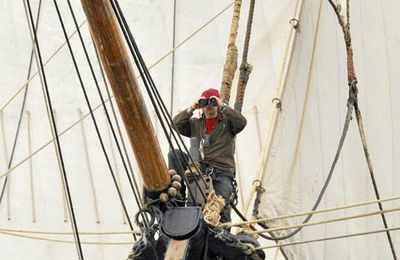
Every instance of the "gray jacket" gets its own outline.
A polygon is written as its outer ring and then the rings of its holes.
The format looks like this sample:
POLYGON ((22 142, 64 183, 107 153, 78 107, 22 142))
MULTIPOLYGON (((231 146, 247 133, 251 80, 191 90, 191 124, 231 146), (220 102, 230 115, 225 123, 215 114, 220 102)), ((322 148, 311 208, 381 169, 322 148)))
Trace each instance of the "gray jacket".
MULTIPOLYGON (((230 172, 234 175, 235 169, 235 162, 234 158, 235 144, 235 136, 244 129, 247 123, 245 117, 240 113, 227 106, 224 106, 218 116, 219 119, 214 127, 210 137, 210 142, 208 146, 203 146, 204 157, 203 162, 221 170, 230 172)), ((205 123, 203 117, 199 118, 192 118, 193 113, 189 108, 177 114, 173 119, 174 129, 186 137, 196 137, 201 140, 204 136, 205 123)))

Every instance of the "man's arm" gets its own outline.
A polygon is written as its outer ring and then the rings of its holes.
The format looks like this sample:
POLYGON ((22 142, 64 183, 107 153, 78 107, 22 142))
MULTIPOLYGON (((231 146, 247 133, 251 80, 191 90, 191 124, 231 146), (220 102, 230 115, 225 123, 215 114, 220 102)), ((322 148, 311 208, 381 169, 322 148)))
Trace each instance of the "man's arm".
POLYGON ((172 127, 179 133, 185 136, 190 137, 191 137, 191 129, 190 118, 192 117, 193 113, 193 109, 194 108, 190 107, 186 109, 177 114, 173 119, 173 125, 172 127))
POLYGON ((233 109, 226 105, 222 105, 221 107, 221 111, 231 122, 231 129, 233 136, 234 136, 243 130, 247 124, 247 121, 245 117, 239 112, 233 109))

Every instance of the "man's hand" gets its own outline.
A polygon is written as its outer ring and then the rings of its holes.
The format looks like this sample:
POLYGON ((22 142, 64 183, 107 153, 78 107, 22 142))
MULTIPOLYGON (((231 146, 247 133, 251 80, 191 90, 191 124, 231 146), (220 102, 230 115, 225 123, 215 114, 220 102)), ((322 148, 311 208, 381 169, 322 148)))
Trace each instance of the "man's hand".
POLYGON ((213 98, 215 98, 217 101, 218 106, 220 109, 223 105, 224 104, 220 98, 215 96, 211 96, 210 99, 213 98))
POLYGON ((206 97, 199 97, 201 98, 197 98, 193 103, 192 106, 191 106, 193 110, 199 109, 200 107, 199 101, 200 99, 204 99, 206 97))

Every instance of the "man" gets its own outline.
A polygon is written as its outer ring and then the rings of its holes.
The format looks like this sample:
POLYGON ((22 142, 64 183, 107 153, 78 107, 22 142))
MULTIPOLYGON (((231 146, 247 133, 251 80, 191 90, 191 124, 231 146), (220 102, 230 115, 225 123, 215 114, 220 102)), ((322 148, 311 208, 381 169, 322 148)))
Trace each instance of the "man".
MULTIPOLYGON (((218 90, 214 89, 206 89, 194 102, 192 106, 181 112, 174 117, 173 121, 175 129, 181 134, 187 137, 197 137, 200 141, 200 161, 204 172, 211 173, 214 189, 217 195, 221 195, 225 201, 225 206, 221 214, 220 222, 222 223, 231 221, 229 204, 231 195, 233 192, 233 183, 235 175, 235 162, 234 158, 235 142, 235 136, 244 129, 247 123, 246 119, 241 113, 234 110, 222 102, 218 90), (191 117, 196 109, 201 109, 203 113, 200 118, 191 117)), ((170 153, 169 160, 171 164, 175 165, 179 174, 182 174, 182 165, 177 166, 172 154, 170 153)), ((187 163, 187 156, 185 160, 187 163)))

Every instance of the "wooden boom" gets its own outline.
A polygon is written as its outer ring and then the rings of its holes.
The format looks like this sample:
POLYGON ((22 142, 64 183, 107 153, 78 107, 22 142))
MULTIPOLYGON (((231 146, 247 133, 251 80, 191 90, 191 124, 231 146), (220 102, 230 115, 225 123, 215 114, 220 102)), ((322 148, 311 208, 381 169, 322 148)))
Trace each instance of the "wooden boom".
POLYGON ((170 180, 165 162, 162 156, 159 144, 156 139, 154 130, 133 70, 123 38, 109 0, 81 0, 82 5, 85 13, 104 68, 111 86, 121 115, 124 122, 127 133, 142 175, 144 185, 147 190, 154 192, 164 190, 169 184, 170 180))

